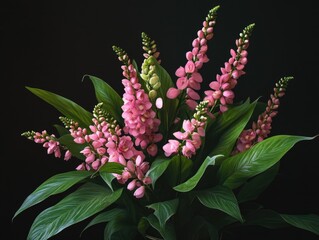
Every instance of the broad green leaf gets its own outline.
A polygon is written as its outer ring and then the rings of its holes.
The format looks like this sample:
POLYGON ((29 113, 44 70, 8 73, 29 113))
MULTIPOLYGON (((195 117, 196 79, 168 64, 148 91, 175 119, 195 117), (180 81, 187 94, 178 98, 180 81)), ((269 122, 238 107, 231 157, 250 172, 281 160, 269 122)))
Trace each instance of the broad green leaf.
POLYGON ((92 183, 87 183, 75 191, 67 196, 55 205, 43 211, 37 216, 32 225, 27 238, 29 240, 45 240, 57 234, 66 228, 83 220, 101 211, 116 201, 120 196, 122 192, 122 188, 114 192, 102 186, 92 183))
POLYGON ((256 101, 250 104, 249 104, 241 116, 237 119, 226 129, 223 132, 219 138, 217 143, 214 145, 213 149, 210 153, 209 156, 213 156, 219 154, 221 154, 225 156, 225 157, 230 155, 235 145, 237 140, 241 133, 243 131, 251 117, 257 102, 256 101))
POLYGON ((168 219, 176 213, 178 206, 179 200, 177 199, 167 201, 154 203, 146 207, 151 208, 154 210, 154 214, 157 218, 159 221, 161 227, 165 227, 164 226, 168 219))
MULTIPOLYGON (((223 138, 227 139, 226 136, 232 133, 228 130, 233 128, 233 126, 236 125, 240 126, 241 121, 238 121, 244 116, 248 116, 250 112, 253 107, 249 99, 247 99, 244 103, 237 106, 231 106, 228 111, 220 115, 216 115, 216 119, 212 120, 213 119, 208 118, 208 120, 204 142, 202 149, 196 159, 200 161, 208 156, 206 155, 213 156, 212 153, 221 154, 218 149, 214 150, 214 148, 219 146, 221 148, 220 151, 224 151, 222 148, 223 146, 219 144, 220 139, 224 133, 229 133, 223 138)), ((226 150, 234 146, 225 146, 226 150)), ((216 163, 218 166, 218 162, 224 158, 220 158, 216 163)), ((224 156, 227 157, 227 155, 224 156)))
POLYGON ((28 208, 37 204, 43 201, 49 197, 65 191, 71 187, 75 184, 83 180, 91 175, 93 173, 86 171, 72 171, 69 172, 58 174, 48 179, 44 182, 33 192, 27 197, 23 203, 14 216, 15 217, 20 213, 28 208))
POLYGON ((112 173, 103 172, 99 172, 99 174, 104 181, 109 187, 112 191, 114 191, 113 189, 112 182, 115 177, 112 173))
POLYGON ((92 220, 89 223, 83 230, 82 233, 87 229, 92 226, 97 224, 102 223, 108 222, 114 219, 124 217, 126 213, 125 209, 115 208, 101 213, 98 215, 92 220))
POLYGON ((236 188, 243 184, 246 180, 256 175, 265 171, 272 166, 278 162, 297 142, 305 140, 310 140, 314 137, 297 136, 285 135, 279 135, 277 136, 271 137, 263 141, 258 143, 251 148, 241 153, 235 155, 223 161, 219 170, 218 174, 220 182, 224 185, 232 189, 236 188))
POLYGON ((296 215, 280 214, 281 217, 289 224, 297 228, 303 229, 311 232, 317 235, 319 235, 319 216, 314 214, 300 215, 296 215))
POLYGON ((210 120, 208 125, 207 128, 207 134, 206 138, 209 139, 213 139, 221 133, 230 127, 233 123, 235 121, 248 111, 250 110, 251 104, 249 99, 248 98, 245 102, 239 105, 230 107, 229 110, 222 114, 217 116, 216 120, 210 120))
POLYGON ((219 240, 219 236, 218 231, 213 225, 206 221, 203 217, 199 216, 195 216, 192 220, 191 227, 192 225, 192 228, 185 230, 187 231, 186 233, 188 237, 187 239, 194 240, 201 239, 205 239, 202 237, 203 233, 208 233, 204 236, 209 235, 205 238, 206 240, 208 236, 210 240, 219 240))
POLYGON ((172 160, 162 157, 157 157, 153 163, 152 163, 150 168, 146 174, 146 176, 148 176, 152 179, 152 183, 153 189, 155 188, 155 184, 158 178, 164 173, 171 161, 172 160))
POLYGON ((29 87, 25 87, 34 94, 42 99, 54 107, 59 111, 65 116, 74 120, 79 123, 80 126, 85 127, 90 126, 88 125, 92 124, 92 119, 93 115, 80 106, 74 102, 66 98, 51 92, 44 90, 36 88, 29 87))
POLYGON ((122 112, 121 106, 123 105, 123 100, 115 90, 103 80, 97 77, 89 75, 85 75, 84 77, 87 76, 92 82, 94 86, 95 90, 95 94, 98 101, 99 102, 103 102, 103 108, 109 113, 121 124, 123 124, 123 120, 121 116, 122 112))
POLYGON ((165 179, 169 184, 171 186, 175 186, 180 183, 186 180, 191 172, 193 164, 192 160, 185 157, 181 155, 176 155, 171 158, 170 163, 165 173, 165 179))
POLYGON ((136 239, 137 230, 137 226, 132 224, 132 222, 125 218, 118 218, 111 220, 106 226, 104 232, 104 240, 131 240, 136 239))
POLYGON ((61 136, 58 140, 61 144, 67 147, 67 149, 71 151, 72 155, 81 160, 84 160, 85 158, 85 156, 81 153, 79 152, 81 151, 88 145, 86 144, 79 144, 75 142, 74 143, 74 139, 70 134, 66 134, 66 135, 61 136))
POLYGON ((153 228, 157 230, 160 233, 164 240, 176 240, 176 234, 173 225, 169 223, 162 227, 161 226, 158 219, 155 217, 156 216, 152 214, 145 218, 153 228))
POLYGON ((266 228, 273 229, 281 228, 289 226, 281 217, 278 213, 272 210, 264 209, 260 209, 246 216, 244 225, 254 225, 261 226, 266 228))
POLYGON ((53 125, 56 129, 60 137, 61 136, 71 133, 69 131, 69 130, 62 126, 57 124, 53 125))
POLYGON ((216 186, 214 188, 198 192, 197 196, 200 202, 205 206, 209 208, 216 209, 222 211, 238 220, 238 221, 243 222, 238 203, 236 198, 233 192, 229 188, 222 186, 216 186))
POLYGON ((114 173, 118 174, 122 174, 123 169, 124 171, 124 166, 122 164, 115 162, 108 162, 104 164, 99 170, 99 172, 114 173))
POLYGON ((237 196, 238 202, 241 203, 257 199, 260 194, 268 187, 275 178, 277 176, 279 169, 279 162, 277 162, 277 163, 268 169, 266 171, 259 174, 246 182, 242 187, 239 192, 237 196))
POLYGON ((144 237, 145 235, 147 230, 150 225, 148 221, 146 220, 147 219, 142 217, 139 221, 137 226, 138 230, 138 232, 142 234, 144 237))
POLYGON ((188 192, 195 188, 198 183, 204 174, 204 173, 208 166, 213 165, 215 164, 215 160, 219 157, 223 156, 221 155, 217 155, 212 157, 207 156, 207 157, 202 164, 194 176, 189 179, 185 182, 179 185, 174 187, 174 191, 175 190, 179 192, 188 192))
POLYGON ((314 214, 299 215, 281 214, 274 212, 276 211, 261 209, 263 210, 259 210, 247 217, 247 222, 244 224, 251 225, 256 225, 272 229, 286 227, 289 225, 298 228, 311 232, 319 236, 319 216, 314 214))
MULTIPOLYGON (((160 117, 161 123, 160 127, 162 131, 161 131, 164 136, 164 139, 166 139, 166 135, 169 131, 169 128, 174 120, 177 108, 177 99, 169 99, 165 96, 169 88, 174 86, 173 82, 170 76, 164 68, 154 59, 155 65, 155 72, 158 76, 161 83, 161 87, 158 90, 158 96, 156 97, 161 97, 163 100, 163 105, 162 109, 157 110, 160 117)), ((149 57, 152 58, 154 57, 149 57)))

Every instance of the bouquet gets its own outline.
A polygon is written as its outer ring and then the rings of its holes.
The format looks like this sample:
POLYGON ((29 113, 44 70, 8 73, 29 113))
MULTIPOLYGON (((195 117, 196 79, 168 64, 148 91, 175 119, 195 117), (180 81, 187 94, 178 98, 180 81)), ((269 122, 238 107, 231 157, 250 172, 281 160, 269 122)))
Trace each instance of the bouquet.
POLYGON ((48 153, 76 164, 73 171, 58 174, 45 181, 26 198, 14 216, 54 195, 73 190, 59 202, 41 212, 35 219, 30 229, 27 239, 48 239, 70 226, 86 219, 90 220, 83 231, 97 224, 105 224, 104 239, 163 239, 167 240, 182 239, 221 239, 224 232, 230 232, 235 228, 254 225, 272 229, 289 226, 300 228, 319 235, 319 216, 314 214, 292 215, 277 212, 264 208, 255 201, 272 181, 278 172, 280 159, 298 142, 313 139, 314 137, 286 135, 270 136, 272 122, 277 114, 281 99, 285 94, 292 77, 281 77, 274 85, 273 92, 266 103, 257 100, 235 101, 235 87, 245 73, 251 36, 255 25, 251 24, 243 29, 230 52, 230 56, 212 82, 206 84, 199 70, 209 61, 207 54, 209 42, 213 37, 219 5, 209 11, 192 44, 192 49, 186 53, 185 63, 176 70, 174 78, 163 68, 156 42, 145 33, 141 35, 144 60, 140 66, 121 48, 114 45, 113 49, 122 65, 124 93, 121 97, 113 88, 100 78, 86 74, 83 79, 89 79, 94 86, 97 103, 91 113, 74 102, 59 95, 42 89, 26 87, 33 93, 57 109, 62 115, 59 119, 61 123, 54 125, 58 133, 27 131, 21 135, 42 145, 48 153), (206 91, 200 92, 203 84, 206 91))

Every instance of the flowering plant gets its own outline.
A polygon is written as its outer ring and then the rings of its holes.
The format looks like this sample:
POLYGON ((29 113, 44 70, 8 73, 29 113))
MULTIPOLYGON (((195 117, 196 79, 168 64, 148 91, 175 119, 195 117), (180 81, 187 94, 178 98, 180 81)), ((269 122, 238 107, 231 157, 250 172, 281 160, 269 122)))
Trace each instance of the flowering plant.
POLYGON ((54 205, 41 212, 34 220, 27 239, 48 239, 70 226, 86 219, 92 218, 85 229, 97 224, 105 223, 104 239, 218 239, 224 231, 229 231, 238 226, 258 225, 268 228, 284 227, 288 225, 306 230, 319 235, 319 216, 313 214, 295 215, 277 213, 253 203, 261 192, 266 189, 278 172, 280 159, 299 141, 310 140, 314 137, 283 135, 269 137, 272 121, 277 114, 280 102, 292 77, 283 77, 275 84, 274 91, 267 103, 256 101, 235 102, 233 90, 244 71, 248 56, 248 49, 254 24, 249 25, 239 34, 235 49, 230 50, 230 57, 202 96, 200 91, 203 80, 199 70, 209 60, 207 56, 208 41, 212 39, 219 6, 210 10, 192 44, 192 50, 186 53, 186 64, 176 70, 176 85, 161 64, 156 43, 146 34, 142 32, 142 42, 145 59, 140 68, 123 49, 113 46, 114 50, 122 64, 124 92, 122 97, 101 79, 90 75, 83 76, 92 81, 98 102, 91 113, 72 101, 53 93, 41 89, 26 87, 33 93, 60 111, 62 125, 55 125, 59 136, 46 132, 29 131, 21 134, 46 148, 48 153, 67 161, 71 159, 80 162, 74 171, 57 174, 47 180, 28 196, 14 216, 52 196, 76 187, 74 191, 54 205))

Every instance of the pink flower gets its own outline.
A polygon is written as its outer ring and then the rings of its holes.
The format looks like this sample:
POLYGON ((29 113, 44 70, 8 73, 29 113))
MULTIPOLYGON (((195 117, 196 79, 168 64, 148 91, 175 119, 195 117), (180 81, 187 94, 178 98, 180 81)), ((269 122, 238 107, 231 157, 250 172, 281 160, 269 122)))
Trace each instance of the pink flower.
POLYGON ((153 143, 152 145, 151 143, 151 145, 147 147, 147 151, 150 155, 154 157, 155 156, 156 156, 158 149, 157 145, 153 143))
POLYGON ((64 157, 64 160, 67 161, 70 159, 71 159, 72 155, 72 153, 68 150, 67 150, 64 157))
POLYGON ((169 157, 171 154, 176 153, 178 152, 179 146, 179 142, 176 140, 168 140, 168 143, 163 146, 164 153, 166 157, 169 157))
POLYGON ((162 109, 163 105, 163 99, 161 98, 157 98, 155 104, 158 109, 162 109))
POLYGON ((145 192, 145 186, 141 186, 135 190, 134 195, 136 198, 142 198, 144 196, 145 192))
POLYGON ((173 99, 177 98, 180 93, 180 90, 172 87, 170 88, 169 88, 166 94, 167 98, 172 99, 173 99))
POLYGON ((191 73, 195 72, 196 68, 194 62, 192 61, 188 61, 185 66, 185 72, 187 73, 191 73))

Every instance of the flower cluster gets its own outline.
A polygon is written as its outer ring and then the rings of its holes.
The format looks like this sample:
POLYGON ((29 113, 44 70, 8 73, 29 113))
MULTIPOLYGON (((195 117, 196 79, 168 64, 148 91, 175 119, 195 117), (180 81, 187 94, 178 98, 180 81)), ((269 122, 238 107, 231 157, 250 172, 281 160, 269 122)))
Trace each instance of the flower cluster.
POLYGON ((227 111, 227 105, 232 104, 235 96, 232 90, 237 84, 237 79, 241 76, 246 73, 243 70, 247 62, 247 56, 248 54, 247 49, 249 45, 249 38, 252 33, 255 24, 251 24, 244 29, 242 33, 240 33, 240 38, 236 40, 237 50, 231 49, 230 52, 231 56, 229 60, 224 64, 224 68, 221 68, 222 75, 217 74, 216 81, 212 81, 209 86, 212 90, 205 91, 205 99, 210 103, 207 105, 213 108, 219 103, 221 103, 219 107, 221 112, 227 111))
POLYGON ((187 52, 186 55, 187 62, 184 67, 180 67, 176 70, 175 74, 178 78, 176 82, 177 88, 173 87, 169 89, 167 93, 167 97, 171 99, 176 99, 183 91, 182 98, 183 98, 185 94, 185 99, 187 104, 191 109, 195 109, 197 105, 196 101, 200 99, 200 95, 196 91, 200 90, 203 79, 201 75, 198 71, 202 68, 203 64, 208 62, 209 60, 206 54, 207 50, 208 50, 207 41, 213 38, 213 32, 214 26, 216 22, 217 12, 220 6, 217 6, 209 11, 208 15, 203 23, 202 29, 197 32, 197 38, 193 40, 192 44, 193 48, 192 51, 187 52))
POLYGON ((47 239, 69 226, 99 213, 86 228, 98 223, 106 223, 103 239, 162 239, 166 240, 187 239, 218 239, 224 230, 230 231, 242 225, 284 226, 288 224, 311 231, 319 235, 318 228, 319 216, 311 215, 296 216, 272 212, 253 202, 261 191, 267 187, 273 178, 278 161, 296 142, 314 139, 310 137, 283 135, 269 137, 273 118, 277 115, 281 97, 285 95, 287 86, 292 77, 281 78, 275 85, 274 92, 266 104, 249 100, 236 103, 234 89, 246 66, 249 46, 254 24, 246 26, 236 41, 236 49, 230 49, 230 57, 214 80, 207 84, 207 88, 202 97, 199 92, 206 79, 198 72, 209 60, 207 55, 208 41, 212 39, 219 6, 211 9, 192 43, 192 50, 186 53, 187 63, 174 71, 177 78, 175 83, 162 65, 156 43, 145 33, 141 34, 144 59, 140 67, 122 48, 113 46, 114 51, 121 63, 124 91, 122 97, 101 79, 88 75, 93 84, 98 102, 91 113, 72 101, 44 90, 33 88, 28 89, 52 105, 64 115, 60 119, 64 126, 55 125, 60 136, 49 134, 45 130, 41 132, 30 131, 21 134, 46 148, 48 153, 60 158, 64 152, 64 160, 76 159, 75 171, 59 174, 46 181, 27 198, 15 215, 55 194, 60 193, 76 184, 83 185, 55 205, 43 211, 35 220, 31 228, 28 239, 47 239), (263 112, 258 108, 265 105, 263 112))
POLYGON ((289 80, 293 79, 293 77, 285 77, 281 79, 276 84, 274 89, 274 93, 270 95, 270 98, 267 103, 267 106, 264 112, 258 116, 257 122, 253 122, 251 129, 244 130, 239 137, 236 146, 233 153, 235 154, 239 152, 242 152, 252 147, 255 143, 260 142, 266 138, 270 134, 272 119, 276 116, 278 112, 277 110, 279 106, 280 102, 279 98, 284 97, 286 89, 288 85, 289 80))

